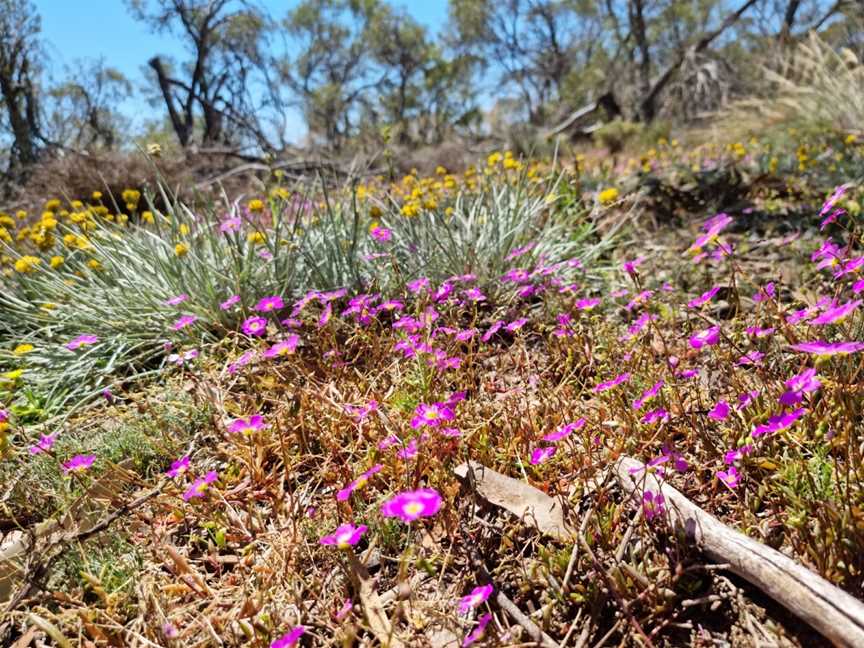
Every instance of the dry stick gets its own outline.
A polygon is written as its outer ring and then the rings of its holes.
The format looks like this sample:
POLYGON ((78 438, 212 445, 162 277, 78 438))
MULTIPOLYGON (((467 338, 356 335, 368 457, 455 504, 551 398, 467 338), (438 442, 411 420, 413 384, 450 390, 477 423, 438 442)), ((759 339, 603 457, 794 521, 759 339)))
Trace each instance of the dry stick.
POLYGON ((637 481, 629 471, 642 472, 646 466, 631 457, 621 457, 615 467, 615 476, 621 486, 639 504, 646 490, 662 493, 666 503, 670 522, 674 526, 681 526, 709 557, 717 562, 728 563, 731 571, 759 588, 837 645, 846 646, 864 646, 864 604, 795 561, 727 526, 694 504, 681 493, 667 484, 661 484, 653 475, 645 473, 637 481))
POLYGON ((498 592, 496 599, 497 604, 505 611, 521 626, 525 629, 528 634, 537 644, 546 648, 560 648, 558 643, 543 631, 532 621, 507 597, 503 593, 498 592))

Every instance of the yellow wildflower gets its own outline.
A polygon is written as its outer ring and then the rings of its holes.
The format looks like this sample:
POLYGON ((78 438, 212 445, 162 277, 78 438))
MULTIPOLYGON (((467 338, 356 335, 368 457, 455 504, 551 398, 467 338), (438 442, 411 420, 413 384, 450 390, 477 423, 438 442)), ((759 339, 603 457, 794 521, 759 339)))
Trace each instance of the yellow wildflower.
POLYGON ((28 273, 35 269, 41 262, 41 259, 35 256, 25 255, 15 261, 15 270, 20 273, 28 273))
POLYGON ((175 253, 178 257, 182 257, 186 255, 189 250, 188 245, 182 242, 176 244, 174 249, 175 253))
POLYGON ((264 208, 264 204, 262 200, 258 199, 253 199, 249 201, 247 206, 250 212, 256 213, 258 212, 262 212, 264 208))
POLYGON ((50 262, 50 267, 54 269, 58 268, 60 266, 64 263, 64 257, 57 255, 51 257, 50 262))
POLYGON ((13 354, 18 355, 24 355, 33 351, 35 348, 32 344, 24 343, 16 346, 13 351, 13 354))
POLYGON ((599 202, 603 205, 607 205, 617 200, 619 196, 619 192, 617 188, 611 187, 601 191, 598 195, 599 202))

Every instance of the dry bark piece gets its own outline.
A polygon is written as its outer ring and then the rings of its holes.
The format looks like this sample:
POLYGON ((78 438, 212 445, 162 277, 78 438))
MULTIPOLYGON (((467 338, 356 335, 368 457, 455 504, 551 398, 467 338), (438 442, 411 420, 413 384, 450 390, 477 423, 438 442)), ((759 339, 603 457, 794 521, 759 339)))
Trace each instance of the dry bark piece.
POLYGON ((370 629, 383 647, 388 648, 404 648, 404 644, 395 634, 391 623, 385 611, 380 597, 374 588, 368 572, 353 553, 349 551, 348 555, 350 568, 349 574, 361 603, 363 611, 370 629))
POLYGON ((454 471, 458 478, 472 487, 486 501, 509 511, 527 523, 532 525, 546 535, 562 541, 573 541, 576 536, 573 530, 566 524, 561 504, 541 491, 521 481, 509 477, 475 462, 460 464, 454 471))
POLYGON ((696 505, 669 484, 662 484, 651 474, 645 473, 643 463, 629 457, 621 457, 615 467, 616 479, 625 491, 641 504, 645 490, 663 493, 671 525, 684 528, 688 536, 694 540, 705 554, 715 561, 728 564, 730 570, 763 591, 837 645, 844 646, 864 646, 864 604, 818 575, 779 552, 729 527, 696 505))

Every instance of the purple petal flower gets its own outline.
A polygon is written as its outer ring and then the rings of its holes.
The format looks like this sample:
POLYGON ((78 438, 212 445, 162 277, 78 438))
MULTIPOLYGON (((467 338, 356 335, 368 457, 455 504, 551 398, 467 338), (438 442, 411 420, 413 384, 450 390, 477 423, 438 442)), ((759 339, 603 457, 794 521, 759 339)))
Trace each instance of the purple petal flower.
POLYGON ((198 317, 195 315, 182 315, 172 326, 173 330, 177 331, 182 329, 192 324, 198 320, 198 317))
POLYGON ((338 492, 336 498, 339 501, 346 501, 354 491, 364 486, 368 481, 371 476, 381 471, 384 466, 381 464, 376 464, 363 473, 338 492))
POLYGON ((739 484, 740 480, 740 474, 735 466, 729 466, 727 470, 721 470, 717 472, 717 478, 726 486, 731 490, 736 488, 739 484))
POLYGON ((625 372, 608 381, 602 382, 597 385, 593 388, 594 393, 601 393, 630 380, 631 375, 629 372, 625 372))
POLYGON ((255 305, 254 310, 261 312, 269 312, 279 310, 284 308, 284 302, 282 297, 275 294, 274 296, 264 297, 255 305))
POLYGON ((532 453, 529 461, 531 465, 538 465, 550 459, 557 451, 557 446, 547 446, 545 447, 537 447, 532 453))
POLYGON ((247 419, 239 418, 234 420, 228 428, 228 432, 233 433, 241 433, 245 435, 249 435, 259 431, 266 427, 266 423, 262 415, 254 414, 247 419))
MULTIPOLYGON (((28 448, 30 454, 35 455, 48 451, 53 447, 57 434, 52 435, 41 434, 38 442, 28 448)), ((2 415, 2 411, 0 411, 0 424, 5 420, 2 415)))
POLYGON ((660 380, 651 387, 644 391, 641 397, 632 403, 632 407, 634 410, 638 410, 642 408, 644 404, 654 398, 658 394, 665 384, 666 381, 660 380))
POLYGON ((190 461, 190 457, 187 455, 172 462, 170 469, 165 474, 171 478, 175 478, 189 469, 190 461))
POLYGON ((715 420, 725 420, 728 416, 730 412, 730 407, 728 403, 722 400, 717 402, 713 409, 708 413, 708 417, 715 420))
POLYGON ((169 299, 164 302, 165 305, 172 306, 176 306, 182 303, 188 299, 188 295, 184 293, 179 295, 178 295, 169 299))
POLYGON ((720 326, 714 326, 696 333, 690 337, 689 342, 692 348, 699 349, 705 346, 710 346, 718 343, 720 335, 720 326))
POLYGON ((574 422, 568 423, 556 431, 548 434, 543 437, 542 440, 548 442, 556 442, 570 435, 574 431, 582 428, 586 422, 586 418, 580 418, 574 422))
POLYGON ((218 480, 218 474, 214 471, 209 471, 204 477, 200 477, 195 480, 184 493, 182 497, 187 502, 194 498, 203 498, 210 484, 218 480))
POLYGON ((844 342, 830 343, 822 341, 812 341, 791 345, 792 350, 809 353, 816 355, 823 356, 843 355, 855 353, 864 350, 864 342, 854 342, 850 341, 844 342))
POLYGON ((483 637, 487 626, 492 619, 491 613, 487 613, 480 617, 476 626, 465 638, 463 641, 462 648, 467 648, 475 642, 483 637))
POLYGON ((698 308, 707 303, 721 290, 721 286, 717 285, 712 288, 698 297, 688 302, 688 308, 698 308))

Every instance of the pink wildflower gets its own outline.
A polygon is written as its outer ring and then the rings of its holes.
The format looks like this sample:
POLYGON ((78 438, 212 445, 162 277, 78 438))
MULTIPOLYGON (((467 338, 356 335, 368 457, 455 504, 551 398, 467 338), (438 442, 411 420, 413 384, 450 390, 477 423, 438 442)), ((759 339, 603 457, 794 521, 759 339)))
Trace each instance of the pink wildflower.
POLYGON ((376 464, 363 473, 338 492, 336 498, 339 501, 346 501, 354 491, 364 486, 368 481, 371 476, 381 471, 383 467, 381 464, 376 464))
POLYGON ((299 336, 295 334, 291 334, 283 340, 276 343, 263 352, 262 357, 270 359, 294 353, 299 342, 299 336))
POLYGON ((284 308, 284 302, 282 297, 275 294, 274 296, 264 297, 255 305, 254 310, 261 312, 269 312, 279 310, 284 308))
POLYGON ((96 459, 96 455, 85 455, 77 455, 63 464, 63 469, 65 473, 78 472, 82 472, 88 469, 92 466, 96 459))
POLYGON ((586 418, 580 418, 574 422, 566 424, 556 431, 545 435, 542 439, 543 441, 552 442, 556 442, 570 435, 574 431, 582 428, 586 422, 586 418))
POLYGON ((234 420, 228 428, 228 433, 241 433, 245 435, 249 435, 259 431, 266 427, 266 423, 262 415, 254 414, 247 419, 239 418, 234 420))
POLYGON ((718 343, 720 336, 720 326, 714 326, 696 333, 690 337, 689 342, 692 348, 696 349, 700 349, 705 346, 710 346, 718 343))
POLYGON ((170 306, 176 306, 182 303, 188 299, 188 295, 184 293, 171 298, 165 301, 164 304, 170 306))
POLYGON ((658 516, 662 516, 665 512, 665 499, 662 493, 653 493, 652 491, 646 490, 643 494, 643 509, 646 519, 651 520, 658 516))
POLYGON ((855 353, 864 350, 864 342, 852 342, 852 341, 833 343, 829 343, 822 341, 813 341, 791 345, 792 350, 809 353, 816 355, 823 356, 843 355, 855 353))
POLYGON ((779 400, 780 403, 786 406, 794 406, 801 402, 805 393, 811 393, 819 390, 823 386, 816 374, 816 369, 812 368, 808 368, 802 372, 793 376, 785 382, 787 391, 782 394, 779 400))
POLYGON ((374 225, 370 230, 370 236, 376 240, 385 243, 390 241, 392 237, 392 232, 388 229, 381 227, 378 225, 374 225))
POLYGON ((717 478, 726 486, 731 490, 733 490, 740 484, 740 474, 735 466, 729 466, 728 470, 721 470, 717 472, 717 478))
POLYGON ((420 403, 416 409, 416 414, 411 421, 411 427, 417 429, 425 425, 432 427, 438 426, 443 421, 449 421, 454 419, 454 413, 450 406, 444 403, 437 403, 430 404, 420 403))
POLYGON ((471 593, 461 598, 459 605, 459 613, 465 615, 485 602, 490 596, 494 590, 494 586, 491 584, 478 586, 473 589, 471 593))
POLYGON ((631 375, 629 372, 625 372, 608 381, 602 382, 596 385, 593 389, 594 393, 601 393, 630 380, 631 375))
POLYGON ((305 626, 298 626, 270 644, 270 648, 288 648, 295 645, 299 640, 301 636, 305 633, 305 626))
POLYGON ((224 310, 228 310, 241 301, 240 295, 232 295, 227 299, 220 304, 220 309, 224 310))
POLYGON ((360 525, 356 527, 349 523, 340 525, 331 535, 326 535, 320 538, 319 542, 323 545, 334 546, 341 549, 345 549, 358 543, 362 535, 366 532, 368 527, 365 525, 360 525))
POLYGON ((800 408, 791 412, 778 414, 770 417, 766 423, 754 427, 752 434, 754 438, 784 430, 790 427, 802 417, 806 414, 807 410, 800 408))
POLYGON ((251 336, 261 336, 266 332, 267 320, 258 316, 252 316, 245 320, 242 325, 242 329, 245 334, 251 336))
POLYGON ((66 344, 65 346, 68 350, 73 351, 81 347, 97 343, 100 340, 97 336, 89 334, 85 334, 77 337, 66 344))
POLYGON ((531 465, 538 465, 550 459, 557 452, 557 446, 547 446, 545 447, 537 447, 532 453, 529 461, 531 465))
POLYGON ((491 613, 486 613, 479 619, 474 629, 467 635, 463 641, 462 648, 467 648, 475 642, 483 637, 487 626, 492 619, 491 613))
POLYGON ((175 478, 189 469, 190 461, 190 457, 186 455, 172 462, 169 470, 165 474, 171 478, 175 478))
POLYGON ((692 300, 687 304, 689 308, 698 308, 707 303, 721 290, 721 286, 717 285, 702 294, 698 297, 692 300))
POLYGON ((197 321, 198 317, 195 315, 183 315, 174 323, 172 327, 175 331, 183 329, 197 321))
POLYGON ((812 325, 824 325, 838 322, 846 317, 856 310, 861 304, 863 300, 854 300, 828 309, 810 322, 812 325))
POLYGON ((634 410, 638 410, 642 408, 644 404, 654 398, 658 394, 665 384, 666 381, 660 380, 651 387, 644 391, 641 397, 632 403, 632 407, 634 410))
POLYGON ((713 409, 708 413, 708 417, 715 420, 725 420, 728 416, 730 411, 730 407, 728 403, 722 400, 717 402, 713 409))
MULTIPOLYGON (((50 451, 56 439, 57 434, 51 435, 42 434, 37 442, 28 449, 30 454, 35 455, 50 451)), ((0 422, 4 421, 2 414, 0 410, 0 422)))
POLYGON ((440 494, 432 488, 425 488, 420 490, 402 492, 397 494, 382 504, 381 509, 381 514, 386 517, 397 517, 407 524, 421 517, 430 517, 435 515, 440 509, 442 502, 440 494))
POLYGON ((200 477, 195 480, 183 494, 184 501, 188 501, 194 498, 200 498, 204 496, 210 484, 218 480, 218 474, 214 471, 209 471, 204 477, 200 477))

